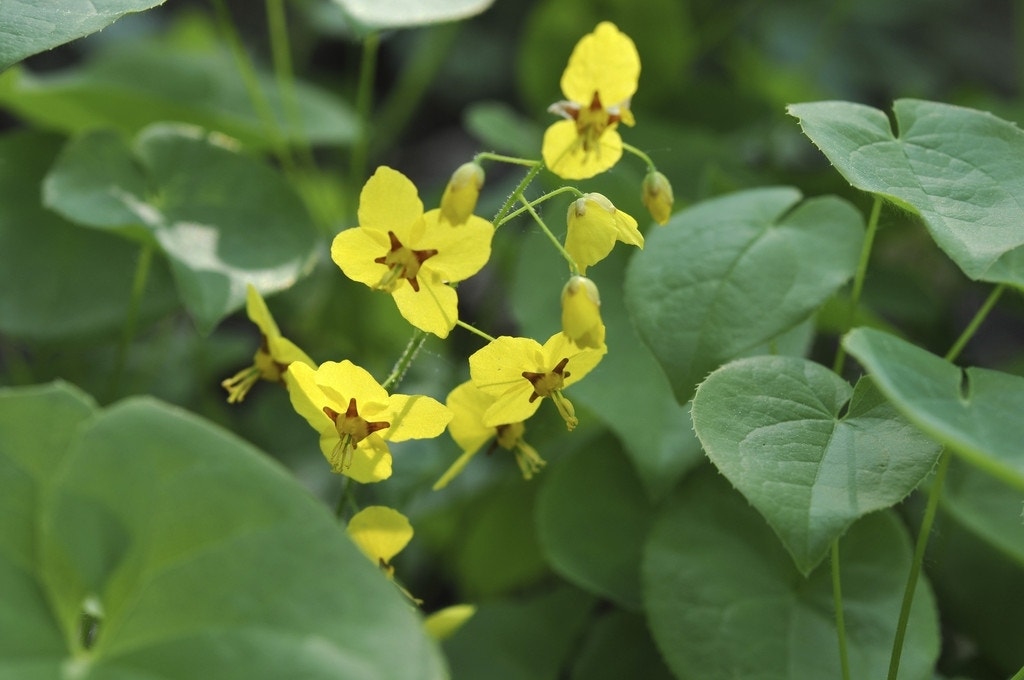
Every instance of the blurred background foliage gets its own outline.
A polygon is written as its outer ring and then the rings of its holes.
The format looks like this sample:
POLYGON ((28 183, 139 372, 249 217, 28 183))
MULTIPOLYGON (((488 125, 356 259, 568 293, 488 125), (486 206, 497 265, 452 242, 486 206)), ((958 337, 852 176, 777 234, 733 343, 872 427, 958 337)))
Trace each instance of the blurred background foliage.
MULTIPOLYGON (((389 300, 345 279, 326 254, 330 236, 355 223, 355 201, 368 169, 387 163, 413 178, 428 208, 436 204, 452 170, 482 149, 536 158, 562 70, 575 42, 601 19, 612 20, 637 43, 644 71, 632 107, 639 123, 622 136, 649 154, 674 185, 676 208, 742 188, 793 184, 809 196, 834 193, 867 210, 870 199, 851 190, 784 112, 786 103, 842 98, 888 110, 896 97, 924 98, 987 109, 1010 120, 1021 120, 1024 4, 1004 1, 774 0, 497 0, 486 13, 465 22, 381 33, 365 167, 350 162, 361 133, 354 108, 364 33, 329 0, 297 0, 286 4, 302 123, 269 137, 251 106, 218 16, 210 3, 173 0, 160 8, 124 19, 97 34, 30 59, 0 75, 0 123, 9 157, 29 160, 0 166, 0 220, 32 222, 34 232, 6 238, 0 307, 0 385, 21 385, 65 378, 107 403, 128 394, 152 394, 219 422, 277 458, 328 504, 338 499, 338 479, 327 472, 313 432, 291 409, 284 391, 263 383, 240 406, 228 406, 218 382, 248 363, 258 336, 242 313, 202 337, 177 303, 167 264, 157 258, 121 388, 111 394, 110 376, 127 304, 135 250, 116 236, 73 226, 33 201, 36 189, 69 134, 110 127, 128 138, 153 121, 180 120, 223 131, 259 155, 288 145, 316 162, 283 168, 325 239, 312 273, 268 302, 283 331, 318 361, 352 358, 380 378, 387 373, 411 333, 389 300)), ((510 456, 480 454, 448 490, 433 493, 429 487, 459 452, 449 437, 396 446, 394 478, 356 492, 359 504, 389 503, 410 516, 418 537, 396 560, 398 578, 432 610, 455 601, 485 602, 472 627, 448 644, 456 677, 617 677, 615 668, 649 666, 643 677, 668 677, 638 621, 638 546, 660 498, 702 458, 682 406, 661 414, 601 408, 609 394, 588 390, 586 381, 575 388, 584 426, 570 437, 549 408, 530 421, 526 438, 551 463, 533 483, 523 483, 510 456), (594 573, 578 569, 600 551, 603 540, 632 553, 594 573), (593 532, 594 542, 573 555, 558 538, 577 531, 593 532), (592 499, 591 526, 563 506, 565 499, 592 499), (606 640, 624 640, 635 664, 611 657, 606 640), (582 455, 593 455, 601 464, 579 465, 582 455)), ((918 345, 942 354, 988 292, 964 278, 908 214, 886 210, 864 296, 873 323, 890 325, 918 345)), ((460 288, 461 317, 495 335, 520 332, 542 339, 556 330, 561 266, 539 243, 533 226, 520 221, 499 231, 489 268, 460 288)), ((1008 295, 964 354, 963 362, 1024 374, 1024 303, 1008 295)), ((429 339, 399 390, 441 398, 468 374, 463 358, 478 347, 478 339, 456 331, 447 343, 429 339)), ((595 270, 604 300, 611 352, 592 381, 642 371, 620 297, 625 252, 595 270)), ((255 2, 228 1, 227 11, 268 92, 274 85, 266 17, 255 2)), ((622 210, 647 220, 638 192, 645 168, 628 157, 610 172, 578 186, 607 194, 622 210)), ((964 638, 947 649, 947 667, 985 677, 1003 667, 964 638)), ((492 215, 521 176, 520 170, 491 165, 477 214, 492 215)), ((819 314, 812 354, 830 364, 842 304, 837 301, 819 314)), ((558 233, 567 202, 554 200, 543 211, 558 233)), ((667 386, 651 387, 650 403, 666 403, 667 386)), ((950 532, 940 551, 970 532, 950 532)), ((940 594, 961 564, 951 564, 940 594)))

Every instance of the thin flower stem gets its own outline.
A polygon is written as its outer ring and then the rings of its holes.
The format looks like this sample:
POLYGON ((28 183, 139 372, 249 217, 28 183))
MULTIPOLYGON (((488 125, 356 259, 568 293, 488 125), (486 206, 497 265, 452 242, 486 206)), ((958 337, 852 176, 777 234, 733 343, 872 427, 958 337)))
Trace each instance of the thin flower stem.
POLYGON ((281 134, 273 111, 259 83, 255 67, 250 59, 236 30, 224 0, 212 0, 219 28, 225 38, 232 53, 243 82, 249 96, 250 101, 261 121, 275 154, 285 170, 290 175, 294 173, 295 165, 290 153, 286 140, 281 134))
POLYGON ((655 171, 657 168, 649 156, 638 148, 623 141, 623 149, 638 157, 645 162, 650 171, 655 171))
POLYGON ((131 289, 129 303, 110 383, 108 389, 109 401, 115 399, 119 394, 130 345, 134 337, 137 325, 139 311, 149 275, 155 245, 148 240, 140 250, 131 289))
POLYGON ((335 510, 335 515, 338 520, 342 520, 344 516, 346 507, 351 501, 354 505, 354 500, 351 493, 353 481, 351 477, 344 476, 341 493, 335 510))
POLYGON ((455 324, 475 334, 488 342, 494 342, 495 338, 483 331, 459 319, 455 324))
POLYGON ((913 599, 922 566, 925 551, 934 521, 946 474, 950 463, 951 453, 945 449, 940 456, 935 475, 928 492, 927 504, 917 538, 911 568, 906 585, 892 650, 887 680, 897 680, 902 652, 913 599))
POLYGON ((373 104, 373 87, 376 75, 377 57, 380 40, 379 32, 372 32, 364 38, 361 64, 355 104, 359 127, 357 140, 352 150, 350 169, 350 182, 353 187, 361 186, 366 175, 368 154, 371 141, 370 115, 373 104))
POLYGON ((284 0, 266 0, 265 4, 272 61, 277 85, 281 95, 286 117, 295 134, 295 140, 303 163, 310 168, 315 166, 304 126, 296 90, 294 73, 284 0))
MULTIPOLYGON (((558 195, 565 193, 572 193, 578 198, 582 198, 585 194, 575 187, 568 186, 564 186, 543 195, 538 198, 527 202, 534 207, 558 195)), ((499 224, 495 224, 495 228, 528 211, 526 207, 522 207, 512 211, 505 216, 499 224)))
POLYGON ((841 582, 840 565, 839 542, 836 538, 831 545, 831 570, 835 615, 840 663, 843 680, 850 680, 850 675, 844 615, 841 582))
POLYGON ((579 275, 579 268, 572 257, 549 229, 546 224, 530 203, 524 197, 519 196, 528 212, 567 262, 573 275, 579 275))
POLYGON ((987 317, 999 299, 1006 288, 1006 284, 1001 284, 994 288, 986 300, 965 329, 944 357, 948 361, 955 361, 959 356, 961 352, 987 317))
POLYGON ((474 162, 478 163, 482 160, 488 160, 510 164, 531 167, 538 165, 540 161, 498 154, 490 152, 481 152, 474 156, 474 162))
POLYGON ((525 190, 540 172, 543 167, 543 163, 538 161, 528 172, 508 197, 503 205, 496 214, 492 222, 496 225, 502 224, 504 219, 511 210, 516 201, 522 197, 525 190))
POLYGON ((419 329, 415 329, 402 354, 396 362, 391 372, 382 384, 383 389, 390 391, 391 388, 396 386, 401 380, 418 353, 425 341, 427 336, 426 332, 419 329))
MULTIPOLYGON (((874 239, 877 231, 882 202, 881 196, 875 196, 867 227, 853 284, 847 317, 844 324, 843 333, 849 331, 853 324, 855 312, 859 305, 874 239)), ((846 354, 841 342, 838 345, 833 365, 833 372, 841 375, 844 367, 846 354)))

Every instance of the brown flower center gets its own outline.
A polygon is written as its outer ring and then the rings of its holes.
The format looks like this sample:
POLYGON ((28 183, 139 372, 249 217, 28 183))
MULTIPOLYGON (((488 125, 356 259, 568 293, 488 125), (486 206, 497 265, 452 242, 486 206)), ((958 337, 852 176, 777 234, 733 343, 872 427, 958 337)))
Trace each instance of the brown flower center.
POLYGON ((389 270, 377 287, 392 290, 397 279, 404 278, 409 282, 415 292, 419 292, 419 284, 417 277, 422 263, 439 252, 435 249, 415 250, 405 247, 393 232, 389 230, 390 250, 386 255, 376 258, 373 262, 387 266, 389 270))
POLYGON ((567 357, 560 360, 558 364, 550 371, 546 373, 522 372, 522 377, 530 381, 533 386, 534 390, 528 401, 532 403, 538 398, 545 397, 549 397, 555 392, 562 389, 564 384, 564 379, 569 377, 571 374, 564 370, 568 361, 567 357))

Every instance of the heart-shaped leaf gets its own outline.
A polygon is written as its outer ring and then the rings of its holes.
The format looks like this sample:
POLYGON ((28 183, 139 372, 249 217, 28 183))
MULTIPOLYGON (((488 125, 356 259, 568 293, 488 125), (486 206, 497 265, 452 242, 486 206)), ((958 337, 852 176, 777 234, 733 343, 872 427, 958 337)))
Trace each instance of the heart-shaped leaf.
POLYGON ((210 332, 217 322, 244 304, 246 283, 253 283, 264 295, 289 287, 310 268, 320 239, 300 199, 282 177, 268 165, 231 149, 221 137, 201 133, 197 128, 173 125, 155 125, 141 132, 131 149, 113 132, 97 131, 70 142, 45 180, 43 190, 45 204, 73 221, 98 228, 122 230, 133 225, 143 225, 142 238, 153 239, 169 260, 182 300, 202 333, 210 332))
POLYGON ((895 133, 885 112, 864 105, 837 101, 791 105, 787 111, 798 119, 804 132, 854 187, 886 197, 904 208, 919 213, 936 244, 971 278, 994 282, 1005 282, 1024 289, 1024 222, 1020 218, 1020 198, 1024 193, 1024 132, 1015 125, 986 112, 945 104, 904 98, 894 103, 895 133))
POLYGON ((650 233, 643 251, 634 255, 626 273, 626 305, 639 332, 667 374, 680 404, 692 398, 697 383, 722 363, 744 355, 804 321, 854 273, 863 236, 862 216, 849 204, 832 196, 800 202, 800 192, 791 188, 772 188, 740 192, 700 203, 674 216, 666 226, 650 233))
POLYGON ((994 370, 972 367, 964 371, 955 365, 892 335, 877 330, 861 328, 850 332, 843 340, 843 345, 868 371, 879 388, 908 420, 970 462, 1018 489, 1024 489, 1024 422, 1020 419, 1024 410, 1024 378, 994 370))
MULTIPOLYGON (((841 677, 830 570, 822 567, 805 579, 793 568, 792 561, 755 511, 717 475, 706 469, 684 480, 652 527, 642 566, 645 608, 655 642, 678 679, 692 680, 817 680, 841 677)), ((910 543, 904 527, 890 511, 866 516, 845 535, 840 546, 844 616, 851 678, 885 678, 911 557, 910 543)), ((925 581, 918 582, 904 645, 899 679, 931 678, 939 650, 938 620, 933 599, 925 581)))
POLYGON ((546 557, 556 571, 582 588, 610 599, 627 609, 640 610, 639 566, 642 547, 654 511, 632 464, 620 451, 614 439, 606 438, 577 448, 545 472, 536 507, 538 535, 546 557))
POLYGON ((0 392, 0 590, 6 594, 0 621, 0 675, 7 677, 61 677, 70 667, 81 680, 118 677, 216 678, 349 677, 431 678, 443 676, 443 663, 402 594, 350 543, 332 516, 285 472, 242 441, 190 415, 147 398, 125 401, 100 412, 78 391, 62 385, 0 392))
POLYGON ((768 521, 803 574, 809 574, 827 553, 830 545, 860 516, 896 504, 914 489, 933 467, 939 447, 904 420, 868 381, 860 381, 855 389, 824 366, 798 358, 762 356, 735 361, 713 372, 699 388, 693 406, 694 427, 711 461, 768 521))
MULTIPOLYGON (((0 137, 0 231, 0 316, 0 333, 15 337, 51 340, 77 336, 79 343, 83 337, 110 333, 123 325, 129 305, 129 289, 138 256, 138 246, 109 235, 82 229, 45 209, 40 202, 39 185, 62 144, 61 138, 36 132, 21 131, 0 137)), ((152 269, 141 309, 143 318, 154 318, 176 306, 174 286, 167 268, 158 261, 152 269)))
POLYGON ((126 14, 145 10, 163 4, 164 0, 50 0, 43 2, 32 0, 7 0, 0 4, 0 72, 28 56, 47 50, 102 29, 126 14))

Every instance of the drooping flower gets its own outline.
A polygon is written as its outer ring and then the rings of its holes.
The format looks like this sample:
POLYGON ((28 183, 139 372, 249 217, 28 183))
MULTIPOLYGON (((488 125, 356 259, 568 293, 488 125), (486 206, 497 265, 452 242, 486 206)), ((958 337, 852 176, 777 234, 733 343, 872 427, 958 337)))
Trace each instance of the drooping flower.
POLYGON ((464 469, 470 460, 486 442, 493 439, 492 449, 499 446, 503 449, 513 452, 524 478, 529 480, 545 463, 533 447, 522 440, 526 429, 522 422, 508 423, 496 425, 484 425, 484 414, 495 401, 495 397, 481 391, 471 381, 459 385, 449 393, 445 403, 454 415, 447 429, 452 437, 464 452, 433 486, 434 491, 443 488, 464 469))
POLYGON ((563 288, 561 296, 562 310, 562 332, 579 346, 598 349, 604 347, 606 330, 600 315, 600 298, 598 289, 595 283, 584 276, 572 276, 563 288))
POLYGON ((414 531, 409 521, 402 513, 385 506, 368 506, 351 517, 346 528, 346 532, 359 549, 390 578, 393 578, 394 568, 391 564, 393 557, 403 550, 413 537, 414 531))
POLYGON ((387 442, 436 437, 442 433, 451 418, 451 412, 436 400, 422 395, 391 395, 365 370, 346 360, 341 362, 326 362, 315 370, 303 364, 294 364, 289 368, 296 388, 289 391, 293 406, 320 434, 320 446, 333 471, 363 483, 376 482, 390 477, 392 460, 387 442))
POLYGON ((561 79, 561 88, 566 100, 553 104, 548 110, 566 118, 551 125, 544 134, 542 153, 547 168, 564 179, 585 179, 611 168, 620 159, 623 148, 622 140, 616 129, 619 122, 631 127, 635 121, 629 106, 637 88, 641 66, 639 56, 633 41, 610 22, 600 22, 593 32, 583 37, 576 45, 561 79))
POLYGON ((440 205, 441 217, 441 222, 456 226, 464 224, 473 213, 485 179, 483 168, 477 162, 467 162, 456 169, 449 181, 442 196, 440 205))
POLYGON ((227 390, 229 403, 241 402, 255 383, 261 379, 288 385, 286 378, 289 365, 297 362, 313 367, 316 363, 295 344, 282 336, 265 302, 255 287, 250 283, 247 287, 247 298, 246 309, 248 317, 256 324, 261 333, 261 343, 254 356, 253 364, 220 383, 227 390))
POLYGON ((666 224, 670 217, 674 201, 673 190, 666 176, 660 172, 651 169, 645 177, 642 184, 642 201, 654 220, 660 225, 666 224))
POLYGON ((496 339, 469 357, 472 383, 485 393, 495 397, 495 402, 485 410, 482 420, 483 425, 493 427, 507 423, 522 423, 536 412, 543 398, 551 398, 571 431, 578 423, 574 408, 561 391, 581 379, 599 363, 606 349, 580 348, 563 333, 556 333, 542 346, 534 340, 527 338, 503 336, 496 339))
POLYGON ((415 327, 445 338, 457 322, 458 307, 456 290, 447 284, 466 279, 479 271, 489 259, 493 226, 482 218, 471 215, 458 227, 442 223, 439 209, 425 213, 414 184, 402 174, 382 165, 362 188, 358 212, 360 226, 342 231, 334 239, 331 250, 332 258, 349 278, 392 295, 402 315, 415 327))
POLYGON ((585 274, 586 268, 604 259, 612 250, 616 241, 643 248, 644 236, 639 232, 637 220, 623 211, 617 209, 604 195, 597 193, 589 193, 569 204, 567 215, 567 233, 565 243, 566 250, 576 263, 582 273, 585 274))

